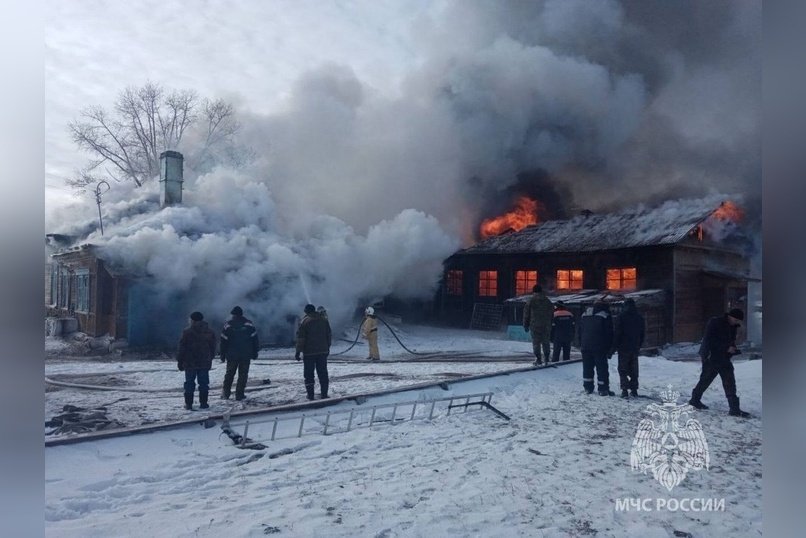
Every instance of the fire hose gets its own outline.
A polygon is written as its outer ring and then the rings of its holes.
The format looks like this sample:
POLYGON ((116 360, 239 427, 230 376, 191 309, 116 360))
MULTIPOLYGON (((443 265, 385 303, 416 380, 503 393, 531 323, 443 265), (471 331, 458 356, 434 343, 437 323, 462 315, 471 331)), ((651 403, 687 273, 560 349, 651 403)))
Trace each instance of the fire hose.
MULTIPOLYGON (((409 353, 415 355, 433 355, 433 352, 417 352, 410 349, 402 342, 393 329, 384 319, 379 316, 376 316, 389 330, 401 347, 409 353)), ((355 339, 351 345, 344 350, 337 353, 332 353, 331 356, 342 355, 354 347, 358 341, 364 323, 363 319, 358 328, 355 339)))

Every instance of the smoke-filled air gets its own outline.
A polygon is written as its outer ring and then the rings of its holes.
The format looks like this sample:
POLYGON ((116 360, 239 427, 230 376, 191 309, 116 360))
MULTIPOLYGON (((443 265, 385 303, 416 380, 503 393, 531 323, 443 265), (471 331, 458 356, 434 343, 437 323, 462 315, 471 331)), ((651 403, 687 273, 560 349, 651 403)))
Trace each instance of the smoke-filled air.
MULTIPOLYGON (((522 193, 539 201, 547 219, 566 217, 585 207, 595 211, 716 193, 743 194, 750 220, 760 194, 760 2, 677 2, 549 0, 541 2, 447 1, 428 3, 408 23, 403 47, 409 60, 390 89, 363 77, 349 60, 310 62, 288 85, 270 112, 231 87, 240 128, 237 142, 250 150, 255 159, 237 168, 221 165, 199 176, 186 169, 183 204, 160 210, 157 179, 139 188, 116 182, 103 198, 104 236, 99 235, 95 199, 89 195, 69 206, 48 209, 47 231, 77 235, 99 247, 110 264, 145 280, 171 311, 205 310, 211 319, 222 319, 236 303, 267 327, 301 311, 306 302, 324 305, 336 327, 344 324, 359 305, 391 294, 403 298, 432 299, 440 277, 442 261, 458 248, 478 239, 479 223, 508 209, 522 193)), ((249 66, 250 72, 272 77, 272 55, 267 51, 262 64, 249 66)))

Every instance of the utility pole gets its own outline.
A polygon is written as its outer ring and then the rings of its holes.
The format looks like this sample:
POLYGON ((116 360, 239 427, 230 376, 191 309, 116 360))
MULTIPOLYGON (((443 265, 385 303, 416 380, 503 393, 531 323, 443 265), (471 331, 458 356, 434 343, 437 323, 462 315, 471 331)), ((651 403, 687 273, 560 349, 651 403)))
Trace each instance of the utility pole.
POLYGON ((103 237, 103 225, 101 209, 101 195, 105 193, 110 189, 110 185, 104 180, 101 180, 96 186, 95 192, 96 202, 98 206, 99 218, 100 228, 101 234, 103 237), (101 189, 102 185, 106 187, 103 191, 101 189))

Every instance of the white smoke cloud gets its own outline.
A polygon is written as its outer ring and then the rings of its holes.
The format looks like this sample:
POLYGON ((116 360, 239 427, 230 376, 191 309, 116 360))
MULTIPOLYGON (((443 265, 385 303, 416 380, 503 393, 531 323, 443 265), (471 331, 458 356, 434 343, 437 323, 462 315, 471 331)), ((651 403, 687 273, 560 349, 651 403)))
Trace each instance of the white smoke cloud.
MULTIPOLYGON (((158 194, 153 187, 133 191, 129 200, 111 201, 105 208, 105 234, 93 230, 85 240, 99 247, 99 255, 117 272, 138 280, 147 288, 153 310, 175 318, 165 320, 166 328, 183 324, 188 313, 199 309, 212 321, 222 321, 233 306, 239 304, 262 328, 283 325, 286 315, 299 315, 307 302, 325 306, 335 327, 345 326, 361 300, 378 300, 389 294, 405 299, 431 299, 441 273, 441 262, 459 246, 458 241, 443 230, 435 218, 411 208, 369 227, 367 234, 359 234, 338 218, 307 212, 305 221, 286 228, 267 184, 243 172, 220 169, 189 182, 182 204, 161 209, 155 206, 158 194)), ((175 336, 166 331, 167 340, 175 336)))

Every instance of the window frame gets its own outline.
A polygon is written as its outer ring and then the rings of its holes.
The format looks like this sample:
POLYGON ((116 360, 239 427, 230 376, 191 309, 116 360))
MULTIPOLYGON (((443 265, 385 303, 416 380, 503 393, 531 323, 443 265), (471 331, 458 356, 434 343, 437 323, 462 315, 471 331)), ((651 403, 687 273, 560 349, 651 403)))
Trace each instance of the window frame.
POLYGON ((455 296, 463 296, 463 270, 455 269, 447 270, 445 279, 446 285, 446 291, 448 295, 455 296))
POLYGON ((70 292, 71 276, 69 270, 65 267, 59 265, 58 272, 57 297, 55 303, 58 308, 69 309, 70 299, 70 292))
POLYGON ((49 293, 49 299, 46 305, 53 307, 57 305, 58 298, 59 268, 57 264, 50 264, 49 293))
POLYGON ((613 291, 621 290, 628 291, 637 290, 637 267, 633 266, 631 267, 619 267, 606 269, 606 290, 613 291), (611 287, 611 281, 615 281, 616 277, 611 275, 618 270, 618 287, 611 287), (630 278, 625 278, 625 272, 632 271, 635 275, 630 278), (632 282, 632 285, 624 285, 628 282, 632 282))
POLYGON ((479 297, 498 297, 498 270, 480 270, 478 277, 478 293, 479 297), (488 283, 485 287, 484 283, 488 283))
POLYGON ((91 276, 88 269, 77 269, 74 274, 76 289, 76 299, 75 312, 86 313, 91 312, 91 304, 90 300, 91 292, 90 288, 91 276))
POLYGON ((559 291, 572 291, 584 289, 584 269, 557 269, 556 274, 555 289, 559 291), (561 273, 567 273, 567 278, 561 278, 561 273), (574 278, 574 273, 579 273, 579 279, 574 278), (562 286, 560 282, 567 282, 567 286, 562 286), (573 286, 578 281, 578 287, 573 286))
POLYGON ((514 276, 513 280, 515 284, 515 297, 532 293, 533 287, 538 283, 539 273, 536 269, 525 269, 521 270, 516 270, 514 276), (524 287, 519 292, 519 287, 520 281, 523 281, 524 287), (519 279, 519 274, 523 273, 526 276, 522 279, 519 279), (530 278, 530 273, 534 273, 534 278, 530 278))

